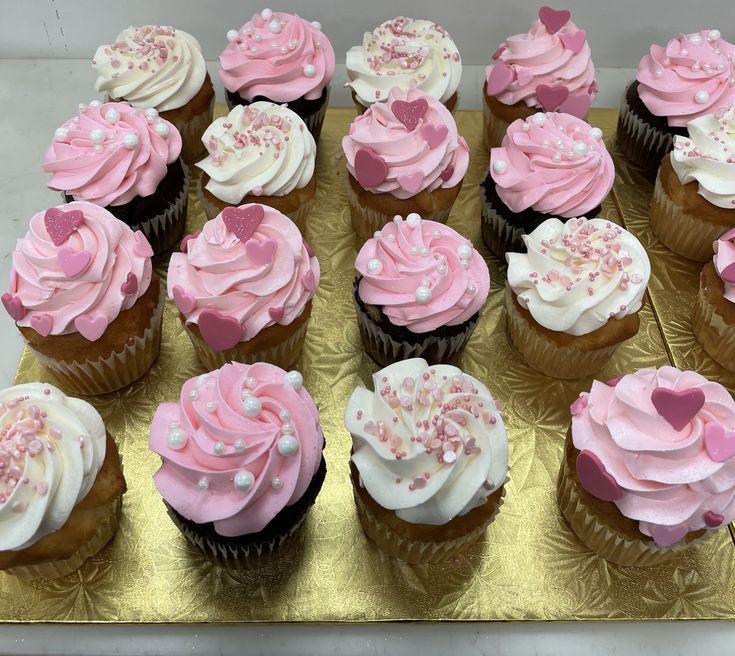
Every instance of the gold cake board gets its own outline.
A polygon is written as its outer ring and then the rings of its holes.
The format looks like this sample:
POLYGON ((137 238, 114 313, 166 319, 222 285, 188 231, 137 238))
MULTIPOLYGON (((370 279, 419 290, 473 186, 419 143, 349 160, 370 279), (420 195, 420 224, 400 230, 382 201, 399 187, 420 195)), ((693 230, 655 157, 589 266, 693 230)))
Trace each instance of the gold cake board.
MULTIPOLYGON (((453 561, 431 566, 411 566, 382 555, 364 538, 356 516, 348 470, 350 439, 343 427, 343 411, 354 386, 368 383, 376 366, 362 351, 351 298, 355 250, 343 187, 344 165, 339 144, 355 114, 351 109, 329 109, 319 145, 317 200, 308 219, 307 236, 321 263, 322 275, 302 359, 297 365, 318 405, 326 438, 327 480, 308 520, 304 548, 278 563, 255 571, 232 573, 202 559, 172 524, 151 479, 160 459, 147 449, 147 430, 158 402, 177 400, 183 381, 202 372, 172 303, 166 307, 161 355, 144 379, 119 393, 91 398, 121 450, 128 486, 120 529, 111 544, 78 571, 62 579, 25 582, 0 573, 0 622, 83 622, 208 623, 259 622, 359 622, 389 620, 626 620, 735 618, 735 548, 729 530, 659 566, 647 569, 615 567, 588 551, 569 530, 556 506, 555 485, 572 402, 592 380, 556 381, 538 374, 522 363, 510 348, 504 332, 503 268, 489 256, 480 239, 478 186, 488 162, 481 143, 481 113, 459 111, 455 118, 473 153, 462 191, 449 223, 473 241, 490 262, 493 286, 480 323, 458 365, 487 384, 505 408, 510 445, 510 476, 503 508, 481 542, 453 561)), ((652 186, 617 157, 618 172, 614 192, 605 204, 603 214, 638 234, 651 255, 653 274, 638 336, 623 345, 598 376, 603 380, 637 368, 670 364, 698 370, 735 391, 735 377, 708 359, 691 335, 690 310, 697 289, 699 266, 672 255, 652 237, 647 225, 647 206, 652 186)), ((15 381, 53 380, 26 350, 21 359, 15 381)), ((591 123, 602 128, 613 150, 616 110, 592 110, 591 123)), ((196 198, 194 178, 190 198, 188 233, 202 226, 204 217, 196 198)))

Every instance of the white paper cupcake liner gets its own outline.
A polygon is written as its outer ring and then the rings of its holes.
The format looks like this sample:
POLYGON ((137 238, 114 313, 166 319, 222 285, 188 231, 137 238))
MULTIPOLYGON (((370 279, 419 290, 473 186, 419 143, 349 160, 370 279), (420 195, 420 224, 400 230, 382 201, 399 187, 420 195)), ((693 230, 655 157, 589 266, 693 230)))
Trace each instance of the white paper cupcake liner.
POLYGON ((173 123, 181 135, 182 141, 182 147, 181 156, 184 162, 191 164, 202 159, 206 156, 206 149, 201 139, 207 128, 212 122, 215 99, 213 95, 208 107, 201 113, 192 117, 185 121, 174 121, 164 116, 168 120, 173 123))
POLYGON ((483 141, 486 148, 489 152, 493 148, 501 146, 504 137, 510 124, 495 115, 488 104, 483 97, 483 141))
POLYGON ((693 333, 708 355, 719 364, 730 371, 735 371, 735 326, 727 324, 724 320, 715 310, 713 306, 708 300, 704 290, 701 286, 695 303, 692 323, 693 333))
POLYGON ((504 262, 506 253, 512 249, 523 245, 524 230, 509 223, 496 211, 492 205, 483 198, 481 204, 481 232, 484 243, 493 254, 504 262))

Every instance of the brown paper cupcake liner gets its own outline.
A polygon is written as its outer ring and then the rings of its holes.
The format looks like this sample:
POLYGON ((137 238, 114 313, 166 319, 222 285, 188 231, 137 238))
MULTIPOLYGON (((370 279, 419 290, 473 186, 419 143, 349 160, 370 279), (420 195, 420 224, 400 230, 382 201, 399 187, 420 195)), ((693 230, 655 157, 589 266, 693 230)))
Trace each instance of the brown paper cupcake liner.
POLYGON ((112 353, 108 356, 94 360, 81 362, 75 361, 68 362, 53 359, 31 348, 41 364, 51 371, 60 383, 60 387, 68 394, 77 395, 91 395, 108 393, 125 387, 144 375, 156 359, 160 349, 161 329, 164 305, 163 288, 159 294, 159 301, 143 334, 135 337, 120 351, 112 353))
POLYGON ((181 156, 184 162, 189 165, 206 157, 206 148, 202 140, 202 136, 212 122, 215 99, 214 94, 208 106, 198 114, 191 117, 184 121, 167 119, 170 120, 180 133, 182 140, 182 147, 181 156))
POLYGON ((301 117, 304 121, 316 142, 318 142, 329 102, 330 93, 330 89, 329 85, 326 89, 326 97, 320 109, 316 112, 306 117, 307 118, 301 117))
POLYGON ((701 286, 695 303, 692 326, 694 334, 697 339, 709 356, 724 368, 735 372, 735 326, 727 324, 724 320, 715 310, 713 306, 708 300, 704 290, 701 286))
POLYGON ((160 255, 172 247, 182 235, 185 228, 187 214, 189 183, 189 168, 182 160, 181 164, 184 170, 184 179, 183 184, 176 198, 163 213, 140 223, 139 228, 147 238, 155 255, 160 255))
POLYGON ((656 181, 650 209, 650 223, 652 231, 668 249, 686 258, 701 262, 705 262, 712 258, 713 252, 713 242, 728 230, 728 226, 709 222, 687 212, 673 202, 662 185, 660 173, 656 175, 656 181))
POLYGON ((509 123, 495 115, 492 111, 487 102, 483 101, 483 143, 488 151, 501 145, 509 126, 509 123))
POLYGON ((494 209, 493 205, 483 199, 481 206, 481 235, 485 244, 489 250, 505 263, 506 252, 522 252, 526 250, 522 237, 525 233, 524 230, 509 223, 494 209))

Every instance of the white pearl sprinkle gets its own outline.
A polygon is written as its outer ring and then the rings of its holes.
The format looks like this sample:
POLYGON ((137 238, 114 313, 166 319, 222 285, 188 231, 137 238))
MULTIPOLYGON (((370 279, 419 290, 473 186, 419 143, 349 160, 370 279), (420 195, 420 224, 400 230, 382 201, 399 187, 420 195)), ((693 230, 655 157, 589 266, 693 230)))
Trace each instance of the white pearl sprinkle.
POLYGON ((704 90, 699 90, 695 95, 695 102, 699 104, 704 104, 708 102, 710 98, 710 96, 708 92, 704 90))
POLYGON ((258 48, 254 46, 250 48, 250 52, 253 54, 257 54, 258 52, 258 48))
POLYGON ((170 128, 168 123, 164 121, 159 121, 155 126, 155 132, 160 136, 164 138, 168 136, 170 132, 170 128))
POLYGON ((188 394, 189 398, 190 398, 194 400, 198 399, 199 395, 198 393, 195 389, 191 389, 188 394))
POLYGON ((279 413, 279 418, 284 422, 289 420, 291 416, 291 413, 286 409, 282 409, 279 413))
POLYGON ((290 434, 294 432, 294 427, 292 424, 288 423, 284 423, 281 427, 281 431, 285 434, 290 434))
POLYGON ((66 127, 63 126, 56 129, 54 133, 54 136, 56 140, 62 141, 66 139, 69 131, 66 127))
POLYGON ((495 161, 494 161, 492 166, 495 173, 500 174, 504 174, 508 168, 507 164, 505 160, 500 159, 495 161))
POLYGON ((558 151, 562 151, 565 149, 566 145, 564 141, 560 139, 556 141, 555 146, 558 151))
POLYGON ((290 386, 297 390, 303 386, 303 378, 300 372, 294 370, 287 373, 286 378, 286 383, 290 386))
POLYGON ((656 70, 655 68, 654 74, 655 76, 660 78, 661 77, 664 75, 664 70, 661 68, 657 68, 656 70))
POLYGON ((531 120, 532 120, 534 124, 538 126, 542 126, 544 125, 546 121, 546 117, 544 113, 539 112, 533 115, 531 120))
POLYGON ((122 140, 125 147, 131 150, 135 149, 138 144, 138 136, 136 132, 132 132, 124 135, 122 140))
POLYGON ((269 31, 275 34, 277 34, 281 32, 282 28, 280 21, 276 19, 269 21, 268 27, 269 31))
POLYGON ((440 230, 436 229, 432 231, 432 237, 436 239, 440 238, 441 234, 440 230))
POLYGON ((206 374, 202 374, 197 378, 196 383, 195 382, 197 388, 201 388, 207 381, 208 379, 208 375, 206 374))
POLYGON ((460 259, 460 264, 463 269, 468 269, 470 265, 469 260, 462 259, 461 261, 460 259))
POLYGON ((167 443, 169 447, 174 450, 179 450, 183 448, 187 442, 188 438, 184 430, 177 427, 170 430, 167 437, 167 443))
POLYGON ((113 124, 117 123, 120 119, 121 115, 120 115, 119 111, 113 108, 111 108, 106 111, 105 116, 105 120, 113 124))
MULTIPOLYGON (((699 71, 700 70, 700 66, 698 62, 696 62, 691 66, 691 70, 695 72, 699 71)), ((705 68, 708 68, 706 65, 705 68)))
POLYGON ((457 254, 460 259, 468 259, 472 256, 473 252, 473 247, 469 244, 461 244, 457 249, 457 254))
POLYGON ((467 292, 472 295, 476 294, 477 289, 475 284, 471 283, 469 283, 467 287, 467 292))
POLYGON ((312 21, 311 23, 317 30, 321 30, 322 26, 320 22, 318 21, 312 21))
POLYGON ((395 236, 391 234, 388 234, 386 238, 388 242, 394 242, 395 240, 395 236))
POLYGON ((214 401, 208 401, 205 406, 207 411, 211 413, 215 412, 217 408, 217 403, 214 401))
POLYGON ((689 51, 686 49, 681 49, 680 54, 683 56, 687 56, 689 55, 689 51))
POLYGON ((261 12, 261 17, 265 20, 270 20, 272 17, 273 13, 271 9, 269 8, 264 8, 261 12))
POLYGON ((422 220, 419 214, 415 213, 411 213, 407 215, 406 220, 407 225, 411 228, 416 228, 420 225, 422 220))
POLYGON ((589 133, 588 133, 590 137, 596 140, 601 140, 603 136, 603 133, 601 129, 596 127, 592 127, 591 129, 590 127, 589 133))
POLYGON ((560 162, 562 158, 560 152, 559 154, 558 152, 553 155, 552 160, 557 163, 560 162))
POLYGON ((90 101, 89 106, 92 107, 100 107, 102 104, 100 100, 95 99, 95 100, 90 101))
POLYGON ((207 490, 209 486, 209 480, 205 478, 200 478, 197 484, 200 490, 203 491, 207 490))
POLYGON ((421 304, 425 304, 431 301, 432 295, 431 289, 427 286, 421 285, 416 288, 415 294, 415 298, 417 302, 421 304))
POLYGON ((238 40, 239 34, 237 30, 233 29, 231 29, 226 33, 226 37, 229 42, 234 42, 238 40))
POLYGON ((368 261, 367 268, 370 273, 378 274, 382 271, 383 267, 383 263, 379 259, 373 258, 368 261))
POLYGON ((154 108, 147 108, 144 113, 145 113, 146 119, 149 124, 152 124, 158 117, 158 111, 154 108))
POLYGON ((84 103, 79 103, 78 106, 78 110, 79 112, 83 112, 87 109, 87 105, 84 103))
POLYGON ((707 37, 709 41, 715 41, 720 39, 721 37, 721 33, 719 30, 715 29, 713 30, 712 30, 708 33, 707 37))
POLYGON ((241 398, 244 399, 248 398, 248 397, 252 396, 252 392, 248 389, 243 389, 241 392, 241 398))
POLYGON ((246 386, 251 389, 254 389, 257 385, 257 379, 251 376, 246 379, 246 386))
POLYGON ((236 452, 240 452, 244 451, 246 446, 244 440, 240 439, 239 439, 234 442, 234 447, 236 452))
POLYGON ((286 457, 294 455, 298 450, 299 444, 296 438, 290 435, 285 435, 279 439, 277 446, 278 450, 281 455, 286 457))
POLYGON ((581 156, 586 155, 589 149, 586 143, 579 141, 575 141, 572 147, 575 153, 581 156))
POLYGON ((220 441, 219 441, 215 443, 213 450, 214 450, 214 454, 219 456, 224 454, 226 448, 224 443, 220 441))
POLYGON ((382 232, 380 231, 375 231, 373 235, 373 238, 380 239, 382 236, 382 232))
POLYGON ((442 275, 445 275, 448 271, 447 265, 441 264, 437 267, 437 272, 442 275))
POLYGON ((255 478, 251 472, 247 470, 240 470, 235 475, 233 481, 235 489, 240 492, 247 492, 254 486, 255 478))
POLYGON ((101 145, 98 144, 94 146, 95 153, 96 152, 102 152, 104 149, 105 148, 101 145))
POLYGON ((522 129, 525 131, 529 131, 530 129, 530 125, 528 122, 524 122, 522 126, 522 129))
POLYGON ((102 144, 105 140, 105 132, 100 128, 94 128, 89 132, 89 136, 90 140, 93 144, 102 144))
POLYGON ((445 452, 444 453, 442 457, 443 462, 447 464, 451 464, 455 462, 457 458, 456 454, 454 451, 450 450, 445 452))
POLYGON ((247 34, 251 34, 253 31, 252 25, 248 24, 243 27, 243 31, 247 34))
POLYGON ((430 252, 428 247, 424 247, 426 246, 420 248, 420 254, 423 256, 428 256, 430 252))
POLYGON ((262 35, 257 33, 253 36, 253 40, 257 42, 260 42, 262 39, 262 35))
POLYGON ((303 73, 307 78, 311 78, 315 76, 317 71, 315 66, 311 64, 306 64, 303 68, 303 73))
POLYGON ((403 222, 403 217, 399 215, 394 215, 393 220, 393 222, 398 224, 403 222))
POLYGON ((278 489, 282 488, 283 484, 282 480, 278 477, 273 477, 271 481, 271 484, 273 488, 278 489))
POLYGON ((243 409, 246 416, 251 417, 255 417, 259 415, 262 409, 262 405, 259 399, 252 396, 248 396, 243 402, 243 409))
POLYGON ((285 46, 281 46, 280 51, 282 54, 286 54, 288 52, 288 48, 285 46))
POLYGON ((703 39, 701 35, 697 33, 693 33, 695 34, 692 34, 688 37, 690 42, 696 45, 698 45, 702 43, 703 39))

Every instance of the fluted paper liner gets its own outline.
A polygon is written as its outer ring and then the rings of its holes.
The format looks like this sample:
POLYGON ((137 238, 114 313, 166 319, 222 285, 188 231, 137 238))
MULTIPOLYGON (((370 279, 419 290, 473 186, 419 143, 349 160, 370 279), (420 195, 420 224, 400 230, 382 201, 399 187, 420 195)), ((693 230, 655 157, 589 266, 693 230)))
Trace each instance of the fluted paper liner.
POLYGON ((149 242, 155 255, 160 255, 172 247, 181 236, 185 228, 189 195, 189 168, 182 159, 181 163, 184 170, 184 179, 181 189, 176 198, 163 213, 140 223, 137 228, 141 230, 149 242))
POLYGON ((523 229, 513 226, 497 213, 492 204, 481 197, 481 234, 484 242, 490 251, 504 262, 507 251, 517 252, 525 249, 522 237, 525 233, 523 229))
POLYGON ((501 146, 504 137, 510 124, 495 115, 491 110, 487 102, 483 100, 482 104, 483 108, 483 142, 488 152, 493 148, 501 146))
POLYGON ((727 324, 715 310, 713 306, 708 300, 704 291, 701 287, 694 307, 692 326, 694 334, 699 342, 710 357, 723 367, 731 371, 735 371, 735 326, 727 324))
POLYGON ((329 102, 331 88, 328 85, 326 89, 327 92, 326 97, 318 112, 316 112, 305 118, 303 116, 302 119, 313 136, 316 142, 318 142, 321 133, 324 120, 329 102))

